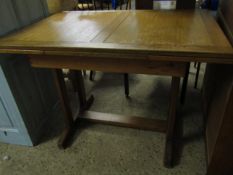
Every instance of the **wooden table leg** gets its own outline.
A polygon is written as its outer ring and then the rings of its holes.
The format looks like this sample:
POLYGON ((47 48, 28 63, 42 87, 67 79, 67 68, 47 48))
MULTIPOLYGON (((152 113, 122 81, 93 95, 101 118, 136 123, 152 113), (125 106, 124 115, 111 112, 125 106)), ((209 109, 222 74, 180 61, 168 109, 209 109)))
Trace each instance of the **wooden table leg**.
POLYGON ((63 73, 61 69, 56 69, 55 71, 54 69, 54 74, 55 84, 57 88, 59 97, 60 99, 61 105, 64 112, 65 129, 64 130, 58 142, 59 149, 60 148, 65 148, 67 143, 67 141, 71 132, 74 122, 73 118, 72 117, 72 112, 70 107, 69 100, 67 93, 67 91, 64 79, 63 73))
POLYGON ((75 87, 75 89, 78 93, 79 100, 80 104, 80 112, 82 112, 88 109, 89 109, 92 104, 94 100, 94 96, 92 94, 88 99, 87 101, 85 89, 84 82, 82 74, 82 72, 78 70, 71 70, 70 72, 71 74, 73 86, 75 87))
MULTIPOLYGON (((167 122, 166 135, 165 151, 164 164, 167 168, 172 166, 172 156, 174 137, 174 133, 176 117, 176 112, 177 102, 179 94, 179 91, 180 77, 172 77, 171 90, 170 102, 169 107, 169 114, 167 122)), ((62 70, 55 70, 54 73, 55 81, 61 101, 62 106, 65 114, 64 116, 66 125, 58 144, 60 148, 65 148, 67 145, 67 143, 71 136, 74 131, 75 126, 74 125, 75 122, 72 116, 72 113, 70 108, 69 101, 66 89, 66 87, 63 75, 62 70)), ((89 108, 92 103, 94 99, 93 95, 89 100, 86 100, 86 96, 85 91, 83 79, 81 72, 82 71, 72 71, 73 76, 77 83, 78 84, 75 84, 77 90, 79 94, 80 106, 80 113, 81 113, 89 108)))
MULTIPOLYGON (((58 144, 59 148, 63 148, 63 149, 67 147, 70 140, 75 130, 75 122, 76 122, 72 116, 72 113, 70 105, 70 101, 67 92, 67 90, 62 70, 57 68, 54 72, 55 82, 58 92, 61 103, 64 113, 65 124, 65 128, 58 142, 58 144)), ((74 87, 75 85, 75 88, 78 92, 80 104, 80 108, 79 112, 81 112, 89 108, 93 102, 94 98, 92 95, 89 99, 90 100, 86 100, 86 96, 85 92, 84 83, 81 71, 71 71, 73 83, 75 82, 74 87)))
POLYGON ((167 122, 166 140, 165 145, 164 165, 164 166, 169 168, 172 167, 172 163, 173 147, 175 127, 176 119, 176 112, 177 104, 179 93, 179 91, 180 77, 172 77, 171 88, 171 92, 169 108, 169 112, 167 122))
POLYGON ((197 89, 198 81, 199 74, 200 70, 201 63, 199 61, 197 64, 197 69, 195 79, 194 88, 197 89))
POLYGON ((129 82, 128 73, 124 73, 124 81, 125 95, 128 99, 129 97, 129 82))
POLYGON ((187 91, 188 81, 190 66, 190 63, 187 63, 185 75, 183 79, 182 87, 181 91, 181 95, 180 99, 182 106, 185 102, 186 95, 187 91))

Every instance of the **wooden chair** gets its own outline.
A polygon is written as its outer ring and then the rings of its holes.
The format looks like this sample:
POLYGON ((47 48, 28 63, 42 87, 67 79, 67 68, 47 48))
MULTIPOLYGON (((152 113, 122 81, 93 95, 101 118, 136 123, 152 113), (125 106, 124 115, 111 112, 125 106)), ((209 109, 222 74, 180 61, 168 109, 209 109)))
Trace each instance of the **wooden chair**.
MULTIPOLYGON (((75 7, 76 10, 110 10, 112 6, 112 0, 76 0, 77 3, 75 7)), ((117 0, 117 4, 119 4, 113 9, 117 10, 116 9, 124 10, 123 9, 127 10, 131 9, 131 0, 117 0)), ((124 82, 125 95, 128 99, 129 95, 129 85, 128 74, 126 73, 123 74, 124 82)), ((89 79, 92 81, 94 80, 95 71, 91 70, 89 79)))
MULTIPOLYGON (((181 104, 184 104, 185 102, 186 93, 188 84, 188 80, 190 67, 190 62, 187 66, 185 76, 183 79, 181 93, 181 99, 180 97, 181 104)), ((195 68, 197 69, 195 77, 194 88, 198 89, 197 88, 199 75, 201 64, 200 62, 195 62, 194 65, 195 68)))
POLYGON ((114 0, 118 3, 117 4, 114 8, 112 2, 114 1, 112 0, 74 0, 76 3, 75 8, 73 9, 78 10, 104 10, 108 9, 108 10, 112 9, 112 8, 116 10, 117 8, 118 7, 121 11, 125 5, 125 10, 131 9, 131 0, 114 0))
POLYGON ((93 5, 95 5, 92 0, 74 0, 76 4, 75 5, 74 10, 94 10, 95 8, 95 6, 93 5))

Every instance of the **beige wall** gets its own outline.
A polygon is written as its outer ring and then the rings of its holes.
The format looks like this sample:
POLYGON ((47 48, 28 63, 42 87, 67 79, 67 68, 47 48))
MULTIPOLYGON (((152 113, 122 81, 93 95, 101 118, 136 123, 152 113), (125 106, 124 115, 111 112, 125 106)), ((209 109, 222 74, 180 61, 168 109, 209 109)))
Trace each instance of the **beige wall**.
POLYGON ((75 3, 75 1, 73 0, 47 0, 49 11, 50 13, 54 13, 64 10, 70 10, 74 7, 75 3))

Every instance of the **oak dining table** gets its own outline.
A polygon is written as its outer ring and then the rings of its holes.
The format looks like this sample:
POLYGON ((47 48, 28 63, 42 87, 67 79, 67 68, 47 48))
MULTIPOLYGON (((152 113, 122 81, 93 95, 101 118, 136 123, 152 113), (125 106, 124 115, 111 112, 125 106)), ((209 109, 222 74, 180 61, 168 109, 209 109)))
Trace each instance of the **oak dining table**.
POLYGON ((38 22, 10 34, 0 39, 0 53, 9 54, 22 54, 27 56, 32 67, 53 69, 55 81, 58 92, 64 113, 64 117, 66 124, 58 143, 59 147, 65 148, 72 134, 76 128, 75 123, 81 120, 96 122, 120 126, 163 132, 166 133, 164 157, 164 165, 171 168, 173 158, 174 130, 177 118, 176 114, 178 105, 179 89, 180 79, 185 76, 187 69, 187 65, 191 62, 202 62, 220 64, 233 64, 233 49, 222 31, 215 20, 209 12, 205 10, 183 10, 161 11, 146 10, 134 11, 77 11, 61 12, 50 16, 38 22), (88 98, 86 97, 83 77, 80 70, 91 70, 120 73, 134 73, 158 75, 171 77, 171 89, 168 114, 167 120, 162 120, 131 116, 126 116, 114 114, 101 113, 88 110, 94 101, 93 94, 88 98), (80 105, 76 116, 72 116, 71 109, 62 71, 63 68, 70 69, 79 97, 80 105))

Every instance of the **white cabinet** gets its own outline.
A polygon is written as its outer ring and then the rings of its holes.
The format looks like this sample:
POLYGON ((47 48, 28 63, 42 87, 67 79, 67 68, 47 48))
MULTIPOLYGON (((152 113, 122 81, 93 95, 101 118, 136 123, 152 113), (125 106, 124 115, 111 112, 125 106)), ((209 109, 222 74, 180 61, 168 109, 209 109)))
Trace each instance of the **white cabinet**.
POLYGON ((0 58, 0 142, 4 142, 8 143, 32 146, 38 143, 42 134, 43 134, 46 123, 48 121, 52 114, 58 101, 51 71, 44 69, 33 69, 28 62, 27 58, 23 56, 11 56, 11 58, 0 58))

